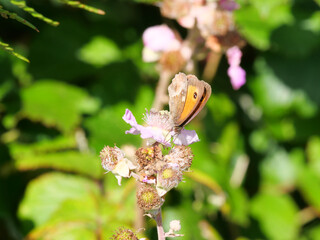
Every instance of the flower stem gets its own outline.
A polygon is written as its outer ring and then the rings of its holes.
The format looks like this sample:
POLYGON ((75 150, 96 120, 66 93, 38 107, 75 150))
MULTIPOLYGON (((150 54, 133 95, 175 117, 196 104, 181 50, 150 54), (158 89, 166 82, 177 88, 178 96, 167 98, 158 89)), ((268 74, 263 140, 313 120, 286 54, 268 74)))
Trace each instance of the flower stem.
POLYGON ((154 218, 157 224, 158 240, 165 240, 165 233, 163 228, 162 217, 161 209, 160 207, 157 213, 154 218))
POLYGON ((160 76, 158 84, 156 90, 155 97, 152 108, 154 108, 157 110, 162 110, 166 102, 167 103, 168 101, 168 97, 166 93, 167 92, 167 88, 169 84, 171 79, 172 73, 168 71, 162 71, 161 73, 160 71, 160 76))
POLYGON ((216 73, 222 56, 222 54, 221 52, 217 52, 211 51, 208 56, 208 58, 203 74, 203 79, 208 82, 212 82, 212 80, 216 73))

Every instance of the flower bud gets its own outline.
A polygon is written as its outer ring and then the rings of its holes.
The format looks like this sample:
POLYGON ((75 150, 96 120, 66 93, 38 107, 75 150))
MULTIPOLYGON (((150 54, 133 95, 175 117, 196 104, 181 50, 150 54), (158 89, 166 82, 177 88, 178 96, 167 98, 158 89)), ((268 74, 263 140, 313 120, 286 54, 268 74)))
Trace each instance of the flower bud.
POLYGON ((172 220, 170 223, 170 230, 174 231, 172 232, 180 231, 181 229, 181 225, 179 220, 172 220))
POLYGON ((142 209, 146 211, 158 209, 161 207, 164 201, 158 194, 155 188, 152 187, 148 185, 142 185, 137 192, 137 200, 138 206, 142 209))
POLYGON ((113 235, 110 239, 113 240, 138 240, 138 237, 129 229, 125 229, 127 228, 120 227, 113 235))
POLYGON ((164 157, 164 161, 170 164, 177 164, 179 167, 180 171, 185 171, 189 169, 192 163, 193 158, 193 154, 190 147, 181 145, 183 146, 175 146, 170 150, 169 154, 164 157))

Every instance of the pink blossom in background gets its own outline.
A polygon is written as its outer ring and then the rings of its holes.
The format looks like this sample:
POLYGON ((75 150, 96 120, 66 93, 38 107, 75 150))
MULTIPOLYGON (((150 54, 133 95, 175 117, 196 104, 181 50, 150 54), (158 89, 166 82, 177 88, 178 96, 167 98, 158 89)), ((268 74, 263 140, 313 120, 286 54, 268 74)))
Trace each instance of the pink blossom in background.
POLYGON ((209 33, 213 23, 214 19, 215 9, 216 11, 217 6, 215 2, 211 2, 206 5, 202 5, 194 4, 187 15, 179 19, 178 18, 178 23, 182 26, 189 29, 193 28, 196 21, 197 21, 197 25, 203 35, 210 35, 209 33))
POLYGON ((228 71, 228 75, 230 78, 232 86, 234 90, 238 90, 239 88, 245 84, 246 80, 246 74, 245 70, 240 67, 240 65, 242 54, 241 50, 236 46, 233 47, 228 49, 226 55, 227 53, 228 62, 230 66, 229 65, 228 71))
POLYGON ((235 1, 231 0, 219 0, 218 5, 219 3, 220 8, 227 11, 233 11, 239 8, 239 6, 235 1))
POLYGON ((180 42, 176 37, 173 31, 166 25, 159 25, 151 27, 150 27, 145 30, 142 37, 145 48, 146 47, 154 51, 161 51, 178 50, 180 47, 180 42))

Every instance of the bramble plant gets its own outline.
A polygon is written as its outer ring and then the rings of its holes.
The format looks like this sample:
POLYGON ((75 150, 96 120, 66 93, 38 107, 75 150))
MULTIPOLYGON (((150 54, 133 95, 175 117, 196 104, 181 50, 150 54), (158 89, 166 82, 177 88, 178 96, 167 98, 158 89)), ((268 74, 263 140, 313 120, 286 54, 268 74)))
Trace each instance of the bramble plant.
POLYGON ((317 78, 320 74, 320 1, 230 0, 101 0, 84 1, 60 0, 0 0, 0 194, 0 238, 8 240, 59 240, 150 239, 164 238, 208 240, 241 239, 303 240, 320 239, 320 96, 320 82, 317 78))
MULTIPOLYGON (((122 119, 133 127, 125 133, 138 134, 144 139, 144 146, 136 150, 134 157, 129 160, 121 149, 116 146, 112 147, 108 146, 103 148, 100 154, 103 168, 113 173, 118 180, 120 186, 122 177, 128 178, 133 177, 139 182, 136 198, 138 206, 157 222, 158 239, 161 240, 167 237, 184 236, 174 232, 174 228, 170 228, 169 232, 165 233, 162 224, 161 207, 164 202, 166 193, 177 186, 182 180, 182 176, 185 171, 189 171, 193 157, 191 148, 187 146, 200 140, 194 131, 186 130, 182 127, 179 131, 175 131, 175 126, 172 113, 161 109, 172 99, 174 94, 183 94, 183 92, 174 93, 176 89, 181 89, 183 81, 187 86, 187 76, 182 73, 176 74, 169 88, 169 97, 166 91, 167 86, 174 74, 182 70, 195 74, 197 62, 205 60, 209 56, 204 71, 203 76, 207 81, 211 81, 215 74, 222 54, 226 53, 229 64, 228 72, 233 88, 237 91, 246 81, 246 73, 240 66, 242 54, 239 47, 244 46, 244 41, 237 32, 233 19, 232 12, 240 6, 232 0, 206 1, 198 1, 167 0, 153 3, 160 7, 161 14, 166 17, 176 19, 180 25, 188 30, 187 38, 183 40, 177 31, 164 24, 147 28, 142 37, 144 45, 142 56, 145 62, 157 62, 157 67, 160 77, 152 110, 146 112, 144 119, 146 126, 139 125, 130 110, 127 109, 122 119), (165 148, 171 148, 167 154, 162 154, 165 148)), ((187 107, 187 100, 185 99, 177 104, 187 107)), ((194 75, 189 77, 197 79, 194 75)))

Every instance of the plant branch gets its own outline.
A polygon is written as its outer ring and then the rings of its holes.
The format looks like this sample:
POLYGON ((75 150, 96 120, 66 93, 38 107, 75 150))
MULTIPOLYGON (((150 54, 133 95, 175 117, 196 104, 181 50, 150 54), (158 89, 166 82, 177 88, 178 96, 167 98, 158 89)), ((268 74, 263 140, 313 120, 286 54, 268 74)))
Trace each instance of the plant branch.
POLYGON ((162 110, 165 104, 168 102, 167 89, 171 79, 172 73, 168 71, 162 71, 161 73, 160 71, 160 76, 159 81, 157 86, 155 95, 155 99, 153 103, 152 108, 154 108, 157 110, 162 110))
POLYGON ((165 233, 163 228, 162 217, 161 208, 159 208, 157 213, 154 218, 157 224, 157 230, 158 236, 158 240, 165 240, 165 233))
POLYGON ((203 79, 208 82, 212 82, 212 80, 216 74, 217 70, 218 67, 222 56, 222 53, 220 52, 211 51, 208 55, 208 57, 206 65, 204 69, 203 75, 203 79))

